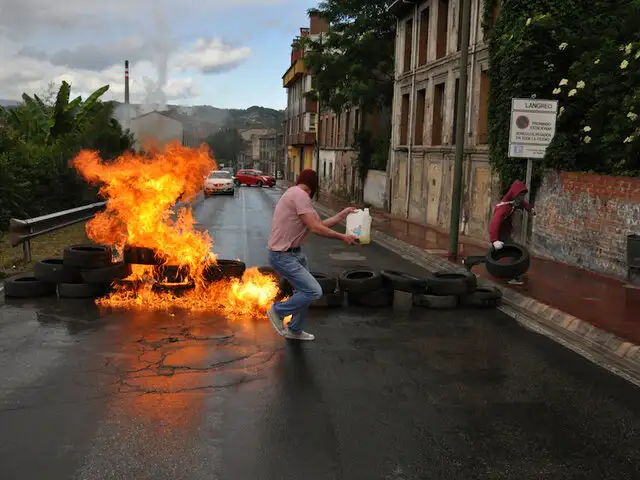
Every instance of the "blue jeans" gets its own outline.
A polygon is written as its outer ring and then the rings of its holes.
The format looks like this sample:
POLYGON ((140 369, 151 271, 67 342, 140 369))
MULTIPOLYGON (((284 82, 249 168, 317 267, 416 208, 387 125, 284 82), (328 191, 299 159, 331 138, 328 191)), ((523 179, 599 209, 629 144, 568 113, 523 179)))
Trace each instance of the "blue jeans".
POLYGON ((281 276, 287 279, 293 287, 294 293, 288 300, 274 303, 273 307, 275 311, 281 319, 292 314, 292 319, 287 328, 292 332, 298 332, 302 331, 309 307, 310 303, 320 298, 323 294, 322 289, 318 282, 311 274, 308 269, 307 260, 306 255, 299 250, 292 252, 275 252, 269 251, 269 262, 272 267, 279 272, 281 276))

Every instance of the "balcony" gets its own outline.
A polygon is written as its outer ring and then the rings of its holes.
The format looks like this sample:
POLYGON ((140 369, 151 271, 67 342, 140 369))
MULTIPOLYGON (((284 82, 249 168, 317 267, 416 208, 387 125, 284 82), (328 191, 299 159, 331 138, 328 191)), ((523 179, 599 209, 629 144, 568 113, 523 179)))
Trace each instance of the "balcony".
POLYGON ((283 76, 283 87, 286 88, 303 76, 306 70, 303 59, 298 59, 295 63, 291 65, 287 71, 283 76))
POLYGON ((287 145, 315 145, 315 133, 309 132, 303 132, 305 133, 300 133, 289 135, 287 135, 286 140, 287 145))

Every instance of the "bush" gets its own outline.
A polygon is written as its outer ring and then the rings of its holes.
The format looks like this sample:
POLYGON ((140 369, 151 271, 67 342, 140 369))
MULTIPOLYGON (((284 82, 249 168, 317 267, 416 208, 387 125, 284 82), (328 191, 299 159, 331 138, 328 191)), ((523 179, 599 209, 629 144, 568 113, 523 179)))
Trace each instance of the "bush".
MULTIPOLYGON (((560 107, 556 136, 539 165, 545 168, 628 176, 640 175, 640 31, 636 28, 640 21, 640 2, 619 1, 545 0, 514 0, 503 3, 497 22, 489 34, 491 94, 489 112, 490 161, 499 173, 504 189, 516 178, 524 178, 525 163, 508 157, 508 144, 511 101, 512 97, 558 99, 560 107)), ((492 9, 497 0, 486 1, 485 24, 486 30, 492 9)), ((536 181, 541 172, 536 169, 536 181)))

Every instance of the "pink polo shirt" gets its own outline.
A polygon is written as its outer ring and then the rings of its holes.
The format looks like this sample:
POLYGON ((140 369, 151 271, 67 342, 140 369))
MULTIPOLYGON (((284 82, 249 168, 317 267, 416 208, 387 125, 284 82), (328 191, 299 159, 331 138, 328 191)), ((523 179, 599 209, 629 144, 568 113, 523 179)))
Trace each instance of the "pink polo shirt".
POLYGON ((285 251, 291 248, 295 248, 300 246, 308 233, 308 229, 302 220, 301 215, 315 211, 312 205, 310 196, 301 188, 297 186, 293 186, 284 193, 278 202, 275 208, 272 220, 272 228, 268 243, 268 249, 271 251, 285 251))

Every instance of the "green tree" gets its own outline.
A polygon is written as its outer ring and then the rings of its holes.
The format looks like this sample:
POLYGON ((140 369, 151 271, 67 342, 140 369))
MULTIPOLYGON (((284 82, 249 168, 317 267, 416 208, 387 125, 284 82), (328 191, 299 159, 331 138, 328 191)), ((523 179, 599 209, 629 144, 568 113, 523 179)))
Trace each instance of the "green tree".
POLYGON ((305 65, 312 69, 315 77, 314 94, 318 96, 323 104, 338 112, 342 111, 352 106, 358 106, 365 110, 370 110, 391 105, 393 95, 394 67, 395 17, 387 11, 388 0, 326 0, 319 3, 317 8, 309 10, 309 14, 317 14, 330 24, 329 32, 316 40, 307 37, 300 42, 300 48, 309 48, 305 55, 305 65))
POLYGON ((205 141, 211 149, 218 163, 234 163, 237 155, 246 149, 247 143, 242 137, 237 129, 233 128, 226 128, 218 131, 213 134, 208 136, 205 141))

